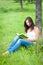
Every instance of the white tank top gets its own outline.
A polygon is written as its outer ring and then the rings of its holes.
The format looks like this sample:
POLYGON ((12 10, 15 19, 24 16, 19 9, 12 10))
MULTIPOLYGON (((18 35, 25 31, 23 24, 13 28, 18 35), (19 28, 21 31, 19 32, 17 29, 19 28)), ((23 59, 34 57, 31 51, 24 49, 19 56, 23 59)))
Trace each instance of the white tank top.
POLYGON ((35 38, 35 32, 33 31, 29 32, 29 31, 25 34, 27 35, 29 39, 35 38))

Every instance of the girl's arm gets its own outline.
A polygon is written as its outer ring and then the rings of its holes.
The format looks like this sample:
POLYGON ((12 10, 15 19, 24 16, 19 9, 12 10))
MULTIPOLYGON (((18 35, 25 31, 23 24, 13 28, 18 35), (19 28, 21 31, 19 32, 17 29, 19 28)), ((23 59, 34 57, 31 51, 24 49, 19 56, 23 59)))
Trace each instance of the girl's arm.
POLYGON ((29 41, 34 42, 38 39, 39 35, 39 29, 37 27, 34 29, 35 35, 35 37, 31 38, 25 38, 25 40, 29 41))

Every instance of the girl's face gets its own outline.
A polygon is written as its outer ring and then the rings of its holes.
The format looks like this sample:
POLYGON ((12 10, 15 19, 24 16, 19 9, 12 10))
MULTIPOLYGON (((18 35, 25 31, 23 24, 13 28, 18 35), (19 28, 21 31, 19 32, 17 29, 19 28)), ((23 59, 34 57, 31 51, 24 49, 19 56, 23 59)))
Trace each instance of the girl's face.
POLYGON ((26 20, 26 22, 27 26, 31 26, 31 22, 28 20, 26 20))

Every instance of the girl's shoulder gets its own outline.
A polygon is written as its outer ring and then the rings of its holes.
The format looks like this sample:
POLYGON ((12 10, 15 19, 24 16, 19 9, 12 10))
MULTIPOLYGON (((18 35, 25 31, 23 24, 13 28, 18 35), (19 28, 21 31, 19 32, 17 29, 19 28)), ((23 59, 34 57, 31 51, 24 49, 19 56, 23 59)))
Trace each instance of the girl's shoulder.
POLYGON ((33 26, 35 27, 33 28, 38 30, 39 28, 37 26, 33 26))
POLYGON ((36 26, 34 26, 34 31, 39 32, 39 28, 36 26))

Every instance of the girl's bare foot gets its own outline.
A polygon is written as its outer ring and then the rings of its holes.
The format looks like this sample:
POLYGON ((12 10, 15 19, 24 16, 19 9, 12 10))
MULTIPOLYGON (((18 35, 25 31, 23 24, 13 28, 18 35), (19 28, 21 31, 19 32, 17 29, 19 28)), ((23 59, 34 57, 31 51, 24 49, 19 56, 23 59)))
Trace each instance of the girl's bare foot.
POLYGON ((9 52, 7 51, 2 54, 3 56, 9 54, 9 52))

